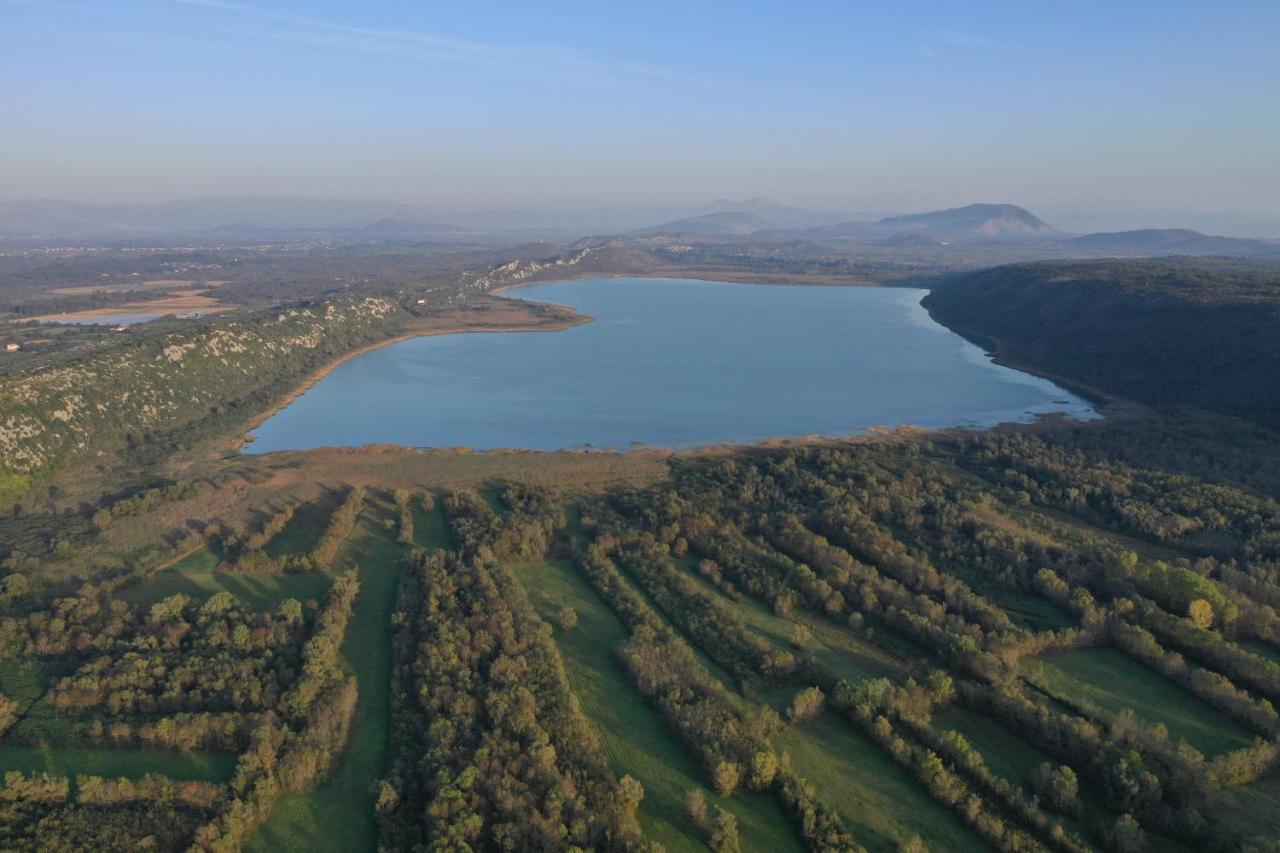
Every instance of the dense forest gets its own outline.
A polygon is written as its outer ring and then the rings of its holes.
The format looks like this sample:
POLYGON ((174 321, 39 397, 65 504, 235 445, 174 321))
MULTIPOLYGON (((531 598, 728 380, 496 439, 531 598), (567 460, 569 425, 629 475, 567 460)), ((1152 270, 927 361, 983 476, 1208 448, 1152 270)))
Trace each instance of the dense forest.
MULTIPOLYGON (((5 846, 18 848, 260 850, 259 833, 307 798, 345 784, 338 820, 365 821, 384 849, 1160 850, 1275 850, 1280 734, 1280 459, 1274 436, 1219 417, 1152 417, 1030 431, 905 435, 872 440, 672 457, 666 482, 583 491, 509 482, 466 488, 331 486, 311 496, 279 492, 233 522, 207 524, 176 565, 159 551, 149 564, 51 598, 34 586, 0 604, 0 755, 4 776, 5 846), (353 637, 386 632, 386 674, 350 668, 353 637), (369 583, 390 597, 381 623, 359 601, 369 583), (31 751, 62 756, 74 772, 37 769, 31 751), (127 771, 112 776, 88 761, 99 752, 127 771), (365 717, 386 743, 348 734, 365 717), (359 704, 383 689, 382 712, 359 704)), ((135 494, 86 520, 89 538, 110 536, 116 525, 246 487, 237 480, 135 494)))
MULTIPOLYGON (((839 788, 816 787, 807 777, 830 779, 821 761, 788 752, 808 727, 843 724, 846 738, 872 743, 985 846, 1006 850, 1153 850, 1176 844, 1212 850, 1274 850, 1274 829, 1244 808, 1280 769, 1280 616, 1280 502, 1276 469, 1255 471, 1252 485, 1239 485, 1231 454, 1197 429, 1145 423, 1028 434, 962 436, 746 453, 678 463, 672 484, 565 504, 551 493, 512 486, 493 503, 466 491, 444 501, 457 551, 418 552, 401 593, 395 693, 416 698, 397 710, 392 769, 380 798, 383 842, 394 850, 427 838, 452 838, 477 847, 635 846, 636 800, 654 780, 605 771, 577 750, 593 740, 569 700, 575 679, 555 657, 579 628, 577 612, 529 606, 553 573, 574 572, 626 630, 612 651, 639 702, 649 706, 701 769, 703 787, 691 792, 687 828, 715 849, 727 849, 706 800, 766 794, 810 850, 881 848, 864 815, 839 788), (1146 449, 1161 429, 1180 449, 1162 465, 1146 449), (577 793, 549 811, 533 780, 577 793), (991 741, 1014 743, 1029 765, 1018 772, 991 741), (1093 665, 1097 658, 1133 681, 1117 689, 1093 665), (530 749, 548 743, 543 771, 531 776, 530 749), (835 654, 815 631, 842 637, 852 655, 835 654), (762 631, 757 608, 786 631, 762 631), (622 814, 614 783, 627 790, 622 814)), ((938 842, 908 835, 899 841, 913 850, 938 842)), ((640 798, 640 828, 653 816, 640 798)))
POLYGON ((995 348, 999 356, 1120 397, 1162 407, 1195 406, 1244 417, 1272 427, 1280 426, 1280 263, 1218 259, 1182 258, 1153 260, 1045 262, 1004 266, 949 278, 926 297, 924 304, 940 322, 995 348))

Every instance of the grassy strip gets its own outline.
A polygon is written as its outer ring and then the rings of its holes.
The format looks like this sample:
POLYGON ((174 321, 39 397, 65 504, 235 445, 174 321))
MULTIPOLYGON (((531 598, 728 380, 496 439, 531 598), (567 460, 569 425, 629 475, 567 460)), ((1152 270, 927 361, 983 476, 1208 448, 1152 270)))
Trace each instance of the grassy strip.
POLYGON ((624 669, 611 652, 629 636, 619 618, 602 602, 573 567, 563 562, 523 564, 513 569, 540 615, 554 626, 561 607, 571 606, 580 618, 577 626, 568 631, 557 628, 555 637, 574 690, 593 725, 616 776, 630 774, 644 785, 645 795, 639 814, 644 834, 673 851, 702 849, 702 832, 683 815, 683 802, 688 789, 701 789, 709 802, 720 806, 736 815, 745 850, 799 850, 794 832, 773 798, 759 793, 720 798, 704 785, 700 769, 671 733, 664 721, 646 704, 630 682, 624 669))
POLYGON ((353 617, 341 648, 346 667, 358 678, 359 698, 348 744, 329 779, 304 794, 283 796, 268 820, 246 844, 246 851, 374 851, 378 842, 374 817, 374 784, 383 771, 388 733, 391 644, 389 623, 403 561, 403 550, 382 525, 381 514, 365 510, 355 533, 343 547, 339 558, 354 561, 360 568, 361 591, 355 603, 353 617))
POLYGON ((319 572, 288 573, 276 572, 253 574, 215 571, 220 559, 208 548, 203 548, 141 583, 121 588, 119 597, 131 603, 148 606, 174 594, 183 593, 200 603, 220 591, 228 591, 257 611, 273 610, 286 598, 294 598, 305 603, 308 599, 322 600, 330 585, 332 579, 319 572))
POLYGON ((915 835, 931 850, 979 851, 988 849, 949 809, 933 800, 907 772, 895 764, 880 748, 852 726, 829 713, 806 725, 789 727, 775 742, 779 749, 786 752, 832 808, 836 809, 859 842, 873 853, 895 851, 915 835))
POLYGON ((1209 757, 1250 745, 1253 741, 1252 735, 1239 724, 1219 713, 1187 691, 1115 649, 1098 648, 1047 654, 1040 657, 1024 659, 1023 664, 1039 683, 1065 696, 1088 700, 1115 714, 1129 707, 1145 722, 1164 724, 1174 740, 1181 738, 1209 757))
POLYGON ((180 781, 196 780, 216 782, 229 782, 234 774, 237 757, 231 753, 188 752, 126 748, 72 748, 42 745, 38 746, 0 746, 0 772, 19 771, 29 774, 39 772, 62 776, 91 775, 113 778, 141 779, 146 774, 157 774, 180 781))

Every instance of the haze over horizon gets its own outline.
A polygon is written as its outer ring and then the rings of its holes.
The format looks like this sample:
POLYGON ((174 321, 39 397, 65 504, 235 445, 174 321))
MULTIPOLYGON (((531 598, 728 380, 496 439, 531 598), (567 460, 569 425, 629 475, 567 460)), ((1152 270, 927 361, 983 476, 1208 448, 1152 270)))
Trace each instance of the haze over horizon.
POLYGON ((0 64, 7 130, 0 139, 0 196, 110 204, 235 195, 362 198, 450 208, 695 208, 714 199, 766 196, 787 204, 830 210, 908 213, 986 201, 1018 203, 1068 231, 1088 227, 1089 217, 1121 227, 1186 225, 1234 233, 1275 237, 1270 223, 1280 222, 1280 160, 1274 153, 1280 103, 1280 7, 1244 3, 1077 4, 1068 9, 1017 7, 974 10, 923 2, 887 8, 808 3, 777 10, 768 4, 646 4, 642 11, 564 2, 551 9, 504 3, 485 10, 282 0, 126 0, 106 7, 58 0, 0 0, 0 64))

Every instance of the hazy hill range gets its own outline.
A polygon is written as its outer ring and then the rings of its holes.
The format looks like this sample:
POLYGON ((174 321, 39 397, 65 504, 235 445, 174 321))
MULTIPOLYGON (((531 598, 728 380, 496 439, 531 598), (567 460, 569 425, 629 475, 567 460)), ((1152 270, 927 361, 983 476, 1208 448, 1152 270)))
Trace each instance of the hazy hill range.
POLYGON ((636 235, 656 235, 660 234, 714 236, 740 236, 749 235, 770 228, 770 222, 755 215, 745 213, 724 212, 706 214, 635 231, 636 235))
POLYGON ((782 208, 758 199, 741 205, 752 209, 711 213, 667 223, 633 232, 640 235, 671 234, 702 236, 751 236, 756 239, 770 241, 803 239, 821 241, 827 240, 880 242, 887 240, 929 243, 1016 240, 1057 237, 1057 231, 1023 207, 1007 204, 974 204, 958 208, 885 218, 875 222, 849 221, 799 228, 787 225, 798 217, 793 208, 782 208))
POLYGON ((972 204, 962 207, 925 213, 885 218, 876 224, 879 229, 895 232, 920 232, 944 240, 974 240, 1019 238, 1048 236, 1056 233, 1052 227, 1024 208, 1010 204, 972 204))
POLYGON ((737 202, 725 199, 718 199, 695 212, 700 215, 711 213, 737 213, 751 215, 767 222, 772 227, 782 229, 793 229, 814 227, 848 221, 862 217, 852 213, 809 209, 784 205, 767 198, 756 197, 737 202))
POLYGON ((1130 254, 1170 254, 1244 256, 1252 255, 1273 257, 1280 256, 1280 242, 1206 235, 1190 229, 1142 229, 1129 231, 1095 233, 1072 239, 1068 242, 1074 247, 1103 252, 1116 252, 1130 254))
POLYGON ((662 249, 656 243, 674 238, 681 252, 716 246, 721 253, 750 254, 770 245, 808 246, 816 263, 834 251, 848 257, 878 257, 910 261, 922 260, 954 269, 1059 258, 1145 257, 1184 255, 1280 259, 1280 241, 1211 236, 1187 229, 1150 229, 1077 235, 1060 232, 1030 211, 1017 205, 980 203, 949 209, 889 217, 873 221, 845 220, 799 228, 785 224, 807 216, 818 217, 824 214, 784 207, 760 198, 739 203, 719 202, 709 205, 735 208, 677 220, 630 232, 618 239, 637 248, 662 249))

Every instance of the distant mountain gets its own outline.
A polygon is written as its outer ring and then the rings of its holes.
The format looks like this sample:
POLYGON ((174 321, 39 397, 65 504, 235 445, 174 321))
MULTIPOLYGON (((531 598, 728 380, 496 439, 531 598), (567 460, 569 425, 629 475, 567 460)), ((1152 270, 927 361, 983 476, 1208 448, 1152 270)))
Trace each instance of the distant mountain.
POLYGON ((662 234, 679 235, 683 234, 699 236, 742 236, 751 234, 771 227, 770 222, 754 214, 731 212, 706 214, 637 230, 631 233, 638 235, 655 235, 662 234))
POLYGON ((806 239, 821 240, 870 240, 881 239, 884 235, 878 232, 876 224, 862 221, 848 221, 835 224, 805 229, 798 233, 806 239))
POLYGON ((718 213, 739 213, 755 216, 767 222, 770 227, 781 229, 807 228, 842 222, 851 218, 851 214, 844 212, 821 211, 783 205, 767 198, 756 197, 737 202, 726 199, 718 199, 694 212, 699 215, 718 213))
POLYGON ((964 207, 886 218, 876 223, 876 229, 885 232, 916 232, 946 241, 992 240, 1049 236, 1057 233, 1052 227, 1022 207, 1009 204, 972 204, 964 207))
POLYGON ((1280 257, 1280 242, 1206 235, 1190 229, 1141 229, 1129 231, 1094 233, 1066 241, 1070 245, 1091 251, 1144 255, 1208 255, 1249 257, 1254 256, 1280 257))
POLYGON ((874 222, 848 221, 795 231, 796 237, 818 241, 838 241, 873 242, 885 245, 905 247, 931 247, 953 242, 1001 241, 1056 237, 1058 232, 1024 208, 1005 204, 974 204, 965 207, 885 218, 874 222))

